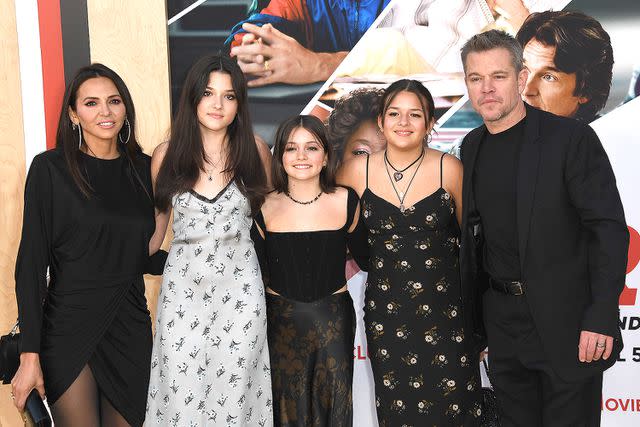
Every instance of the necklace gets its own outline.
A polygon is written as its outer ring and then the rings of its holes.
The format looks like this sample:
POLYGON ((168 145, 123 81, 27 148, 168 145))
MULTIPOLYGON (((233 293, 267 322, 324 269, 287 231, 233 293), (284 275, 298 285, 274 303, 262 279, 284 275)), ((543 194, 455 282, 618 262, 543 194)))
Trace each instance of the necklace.
POLYGON ((393 166, 389 159, 388 158, 387 151, 385 148, 384 156, 385 162, 394 170, 393 177, 396 182, 400 181, 403 177, 403 173, 411 167, 422 158, 424 152, 424 148, 423 150, 418 158, 417 158, 407 166, 404 168, 400 170, 393 166))
POLYGON ((205 161, 205 164, 209 164, 213 167, 211 169, 207 169, 203 167, 205 172, 206 173, 208 177, 208 181, 213 181, 213 174, 221 163, 223 157, 221 153, 219 156, 218 154, 218 160, 214 162, 205 161))
POLYGON ((411 178, 404 192, 398 191, 393 180, 388 166, 394 167, 389 163, 386 154, 385 150, 385 169, 390 180, 392 186, 400 203, 399 210, 400 208, 401 214, 405 212, 404 200, 415 177, 416 176, 425 154, 424 148, 421 154, 415 162, 419 161, 418 165, 411 178))
POLYGON ((309 201, 300 201, 292 197, 288 191, 285 191, 286 196, 294 202, 298 204, 304 205, 308 205, 313 203, 318 200, 321 195, 323 194, 322 189, 319 194, 313 199, 309 201))

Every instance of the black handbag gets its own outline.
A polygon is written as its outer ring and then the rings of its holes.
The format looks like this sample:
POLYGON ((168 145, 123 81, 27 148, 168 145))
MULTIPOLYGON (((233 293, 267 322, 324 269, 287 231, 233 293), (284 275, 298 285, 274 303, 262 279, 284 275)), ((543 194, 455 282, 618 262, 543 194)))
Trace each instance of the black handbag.
MULTIPOLYGON (((500 427, 499 405, 495 391, 490 387, 482 387, 482 405, 481 420, 480 422, 482 427, 500 427)), ((483 363, 487 376, 489 376, 489 371, 487 363, 485 359, 483 359, 483 363)))
MULTIPOLYGON (((9 334, 0 337, 0 383, 9 384, 17 371, 20 361, 20 335, 17 331, 18 327, 18 323, 16 323, 9 334)), ((25 426, 49 427, 53 424, 51 418, 38 392, 34 389, 30 393, 26 400, 24 413, 21 413, 25 426)))
POLYGON ((16 323, 9 334, 0 337, 0 383, 6 384, 10 383, 18 368, 20 351, 19 344, 19 333, 17 333, 18 323, 16 323))

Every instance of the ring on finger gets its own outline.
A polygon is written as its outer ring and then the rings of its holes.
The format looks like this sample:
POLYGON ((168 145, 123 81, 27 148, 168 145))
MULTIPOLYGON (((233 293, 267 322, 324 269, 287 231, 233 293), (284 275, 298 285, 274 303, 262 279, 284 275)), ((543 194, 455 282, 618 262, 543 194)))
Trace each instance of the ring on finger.
POLYGON ((264 62, 264 69, 265 71, 269 71, 270 69, 269 62, 270 61, 266 60, 264 62))
POLYGON ((596 347, 602 349, 606 347, 606 343, 598 343, 600 342, 596 343, 596 347))

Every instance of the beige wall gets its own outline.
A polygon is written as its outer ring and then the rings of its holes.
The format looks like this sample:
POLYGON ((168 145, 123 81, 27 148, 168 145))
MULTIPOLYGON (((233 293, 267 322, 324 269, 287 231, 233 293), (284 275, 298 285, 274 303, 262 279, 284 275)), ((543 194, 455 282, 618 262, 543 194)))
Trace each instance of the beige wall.
MULTIPOLYGON (((25 157, 21 93, 20 88, 20 69, 15 14, 15 5, 13 1, 4 1, 0 21, 0 89, 4 99, 0 115, 0 319, 0 334, 5 334, 15 322, 17 314, 15 301, 13 273, 20 236, 20 226, 22 221, 23 199, 23 191, 25 176, 25 157)), ((17 411, 13 410, 9 392, 9 386, 3 385, 0 389, 0 427, 21 425, 17 411)))
MULTIPOLYGON (((166 137, 170 121, 170 93, 167 42, 167 20, 164 0, 145 0, 127 1, 119 0, 101 1, 87 0, 91 51, 91 61, 105 63, 121 75, 131 91, 136 107, 138 119, 138 135, 145 152, 151 154, 155 146, 166 137)), ((3 0, 0 21, 0 90, 4 99, 0 117, 0 334, 5 334, 15 322, 17 312, 15 300, 13 274, 22 221, 23 195, 25 175, 25 156, 18 47, 15 17, 15 2, 21 0, 3 0)), ((22 422, 11 402, 9 395, 9 386, 0 386, 0 427, 21 426, 22 422)), ((151 309, 154 314, 159 284, 159 278, 147 278, 147 295, 151 309)))

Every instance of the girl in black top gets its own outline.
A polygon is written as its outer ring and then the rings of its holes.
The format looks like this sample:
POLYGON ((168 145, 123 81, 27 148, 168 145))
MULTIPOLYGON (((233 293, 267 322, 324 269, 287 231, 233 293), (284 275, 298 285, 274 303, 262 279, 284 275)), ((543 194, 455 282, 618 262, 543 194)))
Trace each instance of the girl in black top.
POLYGON ((352 396, 354 317, 353 303, 347 291, 344 268, 348 246, 363 266, 366 262, 366 236, 359 225, 358 197, 352 189, 335 186, 332 152, 327 140, 322 122, 313 116, 300 116, 285 121, 277 130, 272 168, 272 179, 275 191, 268 195, 255 223, 253 237, 263 273, 268 278, 267 297, 268 335, 271 364, 275 425, 280 426, 352 426, 352 396))
POLYGON ((135 134, 136 117, 132 100, 126 85, 116 73, 100 63, 79 70, 66 89, 57 134, 57 147, 36 156, 31 165, 26 183, 23 230, 16 266, 16 291, 22 342, 20 366, 12 382, 16 405, 21 410, 30 391, 35 388, 43 398, 46 393, 56 426, 112 426, 143 425, 151 350, 151 326, 144 293, 143 273, 148 260, 150 238, 154 230, 154 211, 151 192, 150 158, 143 153, 135 134), (48 288, 46 282, 47 268, 50 274, 48 288))

